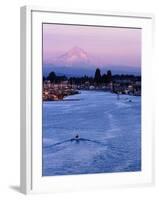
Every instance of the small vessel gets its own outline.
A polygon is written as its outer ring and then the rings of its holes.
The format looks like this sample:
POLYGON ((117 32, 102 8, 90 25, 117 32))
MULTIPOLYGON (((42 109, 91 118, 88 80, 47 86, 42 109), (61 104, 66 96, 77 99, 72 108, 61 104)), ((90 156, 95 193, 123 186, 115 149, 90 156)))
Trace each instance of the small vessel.
POLYGON ((78 133, 75 137, 75 140, 78 141, 79 141, 79 138, 80 140, 78 133))
POLYGON ((79 142, 79 141, 84 139, 80 138, 78 134, 76 134, 75 137, 74 137, 71 139, 70 140, 71 142, 76 141, 74 142, 79 142))

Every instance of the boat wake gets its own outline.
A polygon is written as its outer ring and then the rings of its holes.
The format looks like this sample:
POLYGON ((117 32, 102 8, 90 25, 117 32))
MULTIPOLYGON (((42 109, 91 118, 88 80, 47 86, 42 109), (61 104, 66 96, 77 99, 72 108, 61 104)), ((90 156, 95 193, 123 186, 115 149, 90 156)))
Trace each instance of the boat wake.
POLYGON ((94 143, 102 146, 106 146, 107 145, 103 143, 98 141, 89 139, 81 138, 75 139, 77 138, 70 138, 72 139, 65 140, 61 142, 56 143, 51 145, 46 146, 45 149, 50 148, 64 144, 69 143, 71 144, 72 142, 77 143, 77 144, 83 142, 81 143, 87 142, 94 143))
POLYGON ((65 140, 61 142, 59 142, 46 146, 45 146, 43 150, 47 152, 48 153, 53 153, 63 150, 67 148, 71 148, 72 144, 74 147, 75 149, 77 144, 77 146, 80 145, 84 145, 83 148, 86 144, 86 146, 89 145, 98 145, 100 147, 107 147, 107 144, 94 140, 84 138, 80 138, 76 139, 77 138, 70 138, 72 139, 65 140))

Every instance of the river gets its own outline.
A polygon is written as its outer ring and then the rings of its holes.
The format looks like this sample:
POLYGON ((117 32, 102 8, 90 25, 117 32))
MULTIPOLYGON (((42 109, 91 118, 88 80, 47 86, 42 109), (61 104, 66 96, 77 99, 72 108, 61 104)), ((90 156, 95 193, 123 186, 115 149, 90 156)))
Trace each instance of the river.
POLYGON ((81 93, 76 95, 66 97, 63 101, 43 102, 43 153, 42 174, 43 176, 64 175, 79 174, 102 173, 137 171, 141 171, 141 97, 130 96, 121 94, 118 100, 116 95, 108 92, 99 91, 81 91, 81 93), (78 133, 80 139, 77 141, 73 139, 78 133))

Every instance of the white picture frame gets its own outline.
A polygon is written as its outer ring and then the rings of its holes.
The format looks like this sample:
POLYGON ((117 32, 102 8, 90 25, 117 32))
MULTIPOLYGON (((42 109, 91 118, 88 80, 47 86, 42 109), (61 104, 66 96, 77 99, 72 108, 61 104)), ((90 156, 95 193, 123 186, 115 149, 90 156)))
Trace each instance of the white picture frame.
POLYGON ((73 191, 100 188, 104 189, 108 187, 128 186, 151 185, 154 183, 154 141, 153 118, 152 79, 151 73, 152 65, 152 40, 153 18, 152 14, 127 13, 98 11, 84 11, 78 10, 70 11, 62 9, 60 11, 55 9, 27 6, 21 7, 21 150, 21 192, 26 194, 31 193, 56 192, 67 191, 73 191), (112 173, 84 175, 58 176, 46 177, 42 177, 42 130, 41 126, 42 122, 42 112, 41 108, 42 100, 42 85, 41 81, 42 73, 42 61, 41 56, 42 42, 41 25, 43 22, 56 23, 75 24, 107 26, 134 27, 142 28, 142 134, 142 168, 141 172, 112 173))

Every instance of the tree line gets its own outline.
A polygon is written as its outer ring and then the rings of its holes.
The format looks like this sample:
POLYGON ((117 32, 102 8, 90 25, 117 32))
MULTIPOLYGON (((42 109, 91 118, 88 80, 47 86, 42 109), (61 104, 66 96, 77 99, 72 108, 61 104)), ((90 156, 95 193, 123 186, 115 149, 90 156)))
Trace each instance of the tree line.
POLYGON ((124 74, 118 75, 112 75, 112 74, 111 70, 108 70, 106 74, 105 72, 102 76, 100 69, 98 67, 95 72, 94 77, 90 77, 85 75, 81 77, 71 77, 69 78, 64 75, 62 76, 56 75, 55 72, 50 72, 48 76, 46 77, 43 76, 43 81, 48 80, 52 83, 61 83, 63 81, 67 81, 71 84, 75 84, 79 85, 80 84, 84 84, 85 82, 89 82, 91 84, 98 84, 96 85, 103 84, 108 84, 113 81, 120 80, 126 80, 137 81, 141 81, 141 76, 137 76, 124 74))

